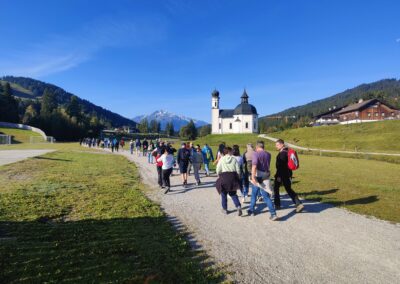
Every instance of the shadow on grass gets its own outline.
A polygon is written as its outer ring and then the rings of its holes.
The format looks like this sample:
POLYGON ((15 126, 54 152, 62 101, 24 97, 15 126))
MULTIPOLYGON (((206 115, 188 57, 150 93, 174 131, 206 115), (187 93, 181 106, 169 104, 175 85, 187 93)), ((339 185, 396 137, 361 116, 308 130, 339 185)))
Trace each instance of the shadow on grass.
POLYGON ((48 157, 40 156, 35 156, 37 157, 33 157, 33 159, 44 160, 59 161, 70 162, 73 160, 67 159, 61 159, 48 157))
POLYGON ((171 218, 168 223, 165 217, 145 217, 98 220, 66 221, 62 216, 43 216, 36 221, 12 222, 0 222, 0 283, 21 282, 33 283, 52 282, 90 283, 97 282, 152 283, 220 283, 226 278, 214 268, 214 264, 196 241, 194 237, 187 233, 183 225, 176 219, 171 218))

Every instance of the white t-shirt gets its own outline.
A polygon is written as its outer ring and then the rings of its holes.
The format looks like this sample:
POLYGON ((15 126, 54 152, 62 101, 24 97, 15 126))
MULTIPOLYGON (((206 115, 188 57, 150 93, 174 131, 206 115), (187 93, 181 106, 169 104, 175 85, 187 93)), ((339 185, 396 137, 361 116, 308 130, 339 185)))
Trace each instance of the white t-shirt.
POLYGON ((157 161, 159 162, 161 161, 163 163, 162 168, 164 170, 172 168, 174 164, 174 159, 173 155, 170 154, 166 155, 163 154, 157 161))

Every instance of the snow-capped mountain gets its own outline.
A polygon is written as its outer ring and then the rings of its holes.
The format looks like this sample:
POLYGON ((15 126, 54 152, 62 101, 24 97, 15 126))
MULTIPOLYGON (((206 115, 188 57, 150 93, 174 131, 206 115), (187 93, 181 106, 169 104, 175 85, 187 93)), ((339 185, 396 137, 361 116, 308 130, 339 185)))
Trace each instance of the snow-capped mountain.
POLYGON ((138 123, 142 120, 147 119, 149 123, 150 121, 155 120, 161 123, 161 129, 164 130, 168 122, 172 122, 174 126, 174 130, 177 131, 183 126, 187 125, 190 121, 192 119, 196 127, 200 127, 209 124, 207 122, 190 118, 185 116, 178 115, 164 110, 158 110, 160 111, 156 111, 149 115, 142 115, 134 117, 132 120, 138 123))

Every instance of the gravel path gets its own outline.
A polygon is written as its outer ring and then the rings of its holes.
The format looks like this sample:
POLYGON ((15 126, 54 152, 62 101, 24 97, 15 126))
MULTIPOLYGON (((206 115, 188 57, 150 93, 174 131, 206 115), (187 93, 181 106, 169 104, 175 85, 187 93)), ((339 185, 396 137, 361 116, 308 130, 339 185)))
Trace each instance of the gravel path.
POLYGON ((28 158, 43 155, 47 153, 55 151, 56 150, 1 150, 0 153, 0 166, 24 160, 28 158))
MULTIPOLYGON (((193 175, 189 177, 190 188, 185 189, 181 187, 180 177, 176 174, 172 177, 172 191, 165 195, 157 188, 155 165, 150 165, 144 157, 137 157, 126 152, 125 156, 139 167, 143 182, 154 188, 148 196, 159 203, 172 219, 184 224, 194 236, 197 248, 204 249, 219 264, 224 264, 231 273, 231 278, 238 283, 400 283, 400 225, 369 218, 321 203, 305 201, 305 213, 296 214, 286 195, 282 205, 289 208, 277 212, 283 219, 279 222, 269 221, 265 206, 261 206, 263 212, 253 217, 239 217, 233 210, 232 200, 228 200, 228 208, 233 212, 226 216, 221 213, 220 198, 214 186, 216 177, 202 178, 203 186, 195 188, 193 175)), ((242 205, 245 210, 249 204, 242 205)))

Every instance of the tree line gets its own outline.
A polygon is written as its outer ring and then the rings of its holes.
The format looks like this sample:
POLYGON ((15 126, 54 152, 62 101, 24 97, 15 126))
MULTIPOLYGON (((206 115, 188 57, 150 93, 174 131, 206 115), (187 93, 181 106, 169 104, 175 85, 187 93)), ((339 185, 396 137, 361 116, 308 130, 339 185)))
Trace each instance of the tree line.
POLYGON ((84 113, 82 105, 77 97, 72 95, 67 103, 63 104, 59 104, 55 94, 51 90, 46 88, 40 98, 31 99, 17 98, 13 96, 13 90, 7 81, 4 85, 0 83, 0 121, 25 124, 40 128, 49 136, 53 136, 58 140, 69 141, 76 140, 82 137, 89 136, 98 136, 101 130, 112 125, 109 121, 99 118, 95 112, 89 113, 84 113))

